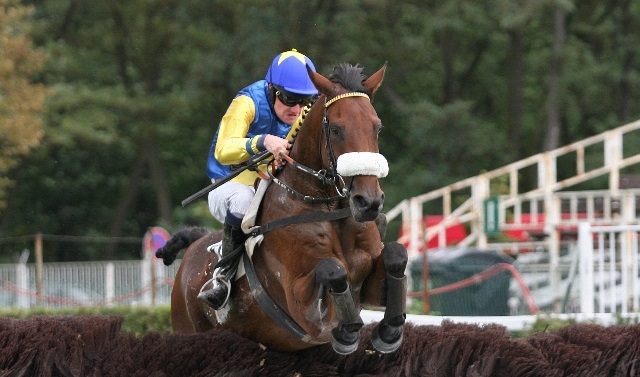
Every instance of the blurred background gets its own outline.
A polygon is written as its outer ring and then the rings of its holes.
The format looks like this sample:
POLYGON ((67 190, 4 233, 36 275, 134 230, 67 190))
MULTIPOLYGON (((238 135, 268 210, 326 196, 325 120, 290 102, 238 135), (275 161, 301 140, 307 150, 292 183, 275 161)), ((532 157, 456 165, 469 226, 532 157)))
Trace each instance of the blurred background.
MULTIPOLYGON (((158 1, 0 0, 0 263, 32 262, 39 241, 44 262, 139 260, 144 256, 143 237, 155 225, 172 232, 188 224, 219 228, 202 200, 183 208, 180 201, 209 184, 205 172, 206 153, 220 118, 239 89, 265 76, 268 64, 277 53, 294 48, 312 58, 319 72, 328 75, 334 65, 342 62, 359 63, 368 75, 388 63, 385 79, 373 102, 384 126, 379 147, 390 163, 390 176, 380 181, 386 194, 385 210, 396 207, 403 200, 500 167, 507 164, 584 139, 640 118, 640 3, 631 1, 507 0, 387 1, 383 0, 261 1, 158 1)), ((536 174, 521 173, 518 184, 521 191, 538 186, 536 174)), ((386 238, 396 240, 401 232, 400 218, 393 218, 386 238)), ((561 160, 556 167, 560 175, 565 167, 561 160)))
POLYGON ((190 1, 85 1, 67 0, 27 1, 1 0, 0 33, 0 261, 13 262, 24 247, 31 247, 35 233, 63 236, 112 238, 108 240, 86 238, 84 244, 69 246, 70 238, 49 239, 44 257, 47 261, 139 259, 141 237, 150 226, 160 225, 172 231, 186 224, 219 227, 202 201, 182 209, 180 201, 208 184, 205 173, 206 156, 217 124, 233 96, 242 87, 264 76, 269 62, 277 53, 294 47, 309 56, 321 73, 329 74, 333 65, 344 61, 361 64, 368 75, 387 62, 387 75, 374 103, 384 125, 379 146, 390 162, 390 176, 382 181, 388 209, 407 198, 556 147, 585 138, 636 119, 640 113, 640 63, 637 47, 640 42, 640 4, 629 1, 423 1, 190 1))

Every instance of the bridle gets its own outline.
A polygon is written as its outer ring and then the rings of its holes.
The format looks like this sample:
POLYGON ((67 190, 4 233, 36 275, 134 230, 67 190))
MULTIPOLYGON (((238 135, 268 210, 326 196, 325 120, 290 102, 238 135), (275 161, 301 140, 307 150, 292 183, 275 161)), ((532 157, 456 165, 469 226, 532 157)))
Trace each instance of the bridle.
POLYGON ((329 133, 329 123, 327 114, 329 106, 334 103, 341 99, 345 98, 354 97, 365 97, 370 100, 370 98, 367 94, 360 92, 350 92, 341 94, 327 101, 325 96, 325 103, 323 107, 322 132, 326 141, 326 148, 328 156, 329 165, 331 172, 337 172, 337 163, 333 149, 331 143, 331 139, 329 133))
MULTIPOLYGON (((315 170, 297 162, 287 155, 283 156, 287 163, 300 170, 319 179, 324 186, 332 186, 336 193, 336 196, 326 197, 315 197, 302 194, 280 180, 269 171, 268 174, 272 181, 303 201, 311 203, 325 203, 338 201, 348 197, 353 181, 353 174, 351 177, 349 188, 347 188, 339 165, 340 157, 336 159, 333 149, 329 132, 328 107, 334 103, 342 99, 352 97, 365 97, 370 100, 369 94, 360 92, 348 92, 336 96, 327 101, 326 97, 323 107, 322 134, 326 143, 325 148, 329 165, 329 170, 325 169, 315 170)), ((381 170, 379 165, 374 166, 364 167, 365 172, 369 174, 369 170, 379 177, 387 176, 388 168, 381 170)), ((379 155, 378 163, 380 163, 380 158, 385 158, 378 154, 368 153, 368 159, 375 155, 379 155)), ((361 151, 343 154, 353 157, 361 151)), ((355 158, 365 165, 369 163, 362 158, 355 158)), ((322 137, 318 142, 322 144, 322 137)), ((321 144, 318 149, 321 150, 321 144)), ((386 159, 384 163, 386 166, 386 159)))

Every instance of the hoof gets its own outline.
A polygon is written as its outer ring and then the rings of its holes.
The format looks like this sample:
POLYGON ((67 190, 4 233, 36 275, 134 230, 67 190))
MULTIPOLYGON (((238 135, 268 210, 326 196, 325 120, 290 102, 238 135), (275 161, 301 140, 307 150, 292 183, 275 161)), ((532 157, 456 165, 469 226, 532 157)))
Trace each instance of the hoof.
POLYGON ((332 340, 332 346, 335 352, 341 355, 348 355, 352 353, 357 350, 359 343, 359 337, 354 344, 345 344, 338 342, 334 337, 332 340))
POLYGON ((348 355, 352 353, 357 350, 359 344, 360 338, 359 332, 349 333, 343 331, 341 332, 334 330, 332 333, 332 346, 335 352, 341 355, 348 355))
POLYGON ((375 328, 372 334, 372 344, 375 349, 379 352, 385 354, 395 352, 400 346, 403 340, 403 326, 390 326, 382 323, 375 328), (380 329, 384 326, 387 333, 384 337, 380 335, 380 329))

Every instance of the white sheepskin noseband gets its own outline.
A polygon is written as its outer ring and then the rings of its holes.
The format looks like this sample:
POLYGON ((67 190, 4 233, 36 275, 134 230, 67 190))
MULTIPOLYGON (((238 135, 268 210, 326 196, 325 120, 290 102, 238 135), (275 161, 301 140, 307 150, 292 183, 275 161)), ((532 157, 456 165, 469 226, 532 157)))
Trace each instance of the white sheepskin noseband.
POLYGON ((387 176, 389 170, 387 161, 385 157, 379 153, 367 152, 351 152, 340 155, 337 159, 337 173, 344 176, 369 175, 373 175, 382 178, 387 176))

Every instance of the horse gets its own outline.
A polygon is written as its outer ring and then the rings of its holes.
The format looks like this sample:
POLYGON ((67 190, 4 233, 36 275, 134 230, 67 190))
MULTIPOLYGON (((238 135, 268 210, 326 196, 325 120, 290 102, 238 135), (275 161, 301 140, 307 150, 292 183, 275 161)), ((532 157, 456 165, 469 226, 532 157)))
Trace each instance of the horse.
POLYGON ((401 346, 406 315, 407 250, 397 242, 383 242, 387 221, 382 211, 384 195, 378 180, 388 173, 387 161, 379 152, 378 137, 382 124, 372 104, 372 97, 381 85, 386 69, 386 63, 370 77, 363 75, 361 66, 344 63, 335 66, 331 75, 327 77, 308 68, 308 74, 320 93, 317 99, 306 113, 295 137, 283 168, 271 169, 270 183, 266 188, 249 237, 255 244, 252 257, 243 254, 244 276, 234 281, 228 305, 216 311, 195 298, 201 288, 211 277, 218 257, 206 248, 222 239, 219 231, 213 233, 202 227, 188 227, 177 232, 155 255, 170 265, 182 249, 186 248, 171 292, 171 320, 174 331, 188 333, 204 332, 214 328, 225 328, 278 351, 297 351, 330 342, 337 353, 347 355, 358 349, 363 322, 360 313, 364 305, 384 308, 384 317, 372 330, 371 343, 379 353, 392 353, 401 346))

